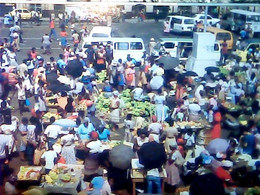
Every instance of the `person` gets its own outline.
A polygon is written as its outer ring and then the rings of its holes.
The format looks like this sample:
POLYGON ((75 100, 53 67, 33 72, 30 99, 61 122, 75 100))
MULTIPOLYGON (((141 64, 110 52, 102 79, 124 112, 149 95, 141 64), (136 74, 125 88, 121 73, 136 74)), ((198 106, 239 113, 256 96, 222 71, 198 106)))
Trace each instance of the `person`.
POLYGON ((149 141, 148 136, 147 138, 148 134, 147 130, 143 129, 138 129, 137 132, 137 137, 135 137, 133 143, 134 143, 133 147, 133 151, 137 153, 138 155, 138 152, 144 143, 148 143, 149 141))
POLYGON ((105 181, 103 177, 101 176, 98 176, 94 177, 91 181, 88 189, 87 190, 87 194, 90 195, 103 195, 103 190, 102 190, 105 183, 105 181))
POLYGON ((157 121, 159 122, 163 122, 165 120, 164 109, 164 103, 166 99, 164 95, 163 96, 162 91, 163 90, 159 89, 158 92, 157 96, 156 94, 153 101, 154 101, 156 106, 156 110, 155 114, 156 112, 157 121))
POLYGON ((49 149, 42 154, 41 159, 42 164, 45 164, 45 174, 48 174, 54 167, 57 162, 57 157, 58 157, 57 153, 53 150, 53 147, 50 147, 49 149))
POLYGON ((23 83, 21 78, 18 79, 18 84, 17 82, 16 87, 18 91, 18 102, 20 115, 22 115, 24 110, 25 102, 26 98, 25 93, 25 87, 24 83, 23 83))
POLYGON ((214 121, 213 125, 214 124, 212 129, 211 134, 212 139, 221 138, 221 123, 222 117, 220 112, 216 112, 214 115, 214 121))
POLYGON ((97 51, 96 56, 96 68, 97 72, 101 72, 101 71, 106 69, 106 52, 103 46, 100 46, 100 49, 97 51))
POLYGON ((128 64, 126 69, 125 70, 125 76, 126 84, 128 88, 133 89, 135 86, 135 71, 134 67, 135 67, 133 63, 132 64, 130 60, 129 62, 130 58, 128 61, 127 65, 128 64))
MULTIPOLYGON (((166 182, 166 186, 164 187, 169 188, 165 190, 169 192, 170 193, 174 193, 176 189, 178 184, 179 184, 181 180, 180 178, 180 174, 177 165, 175 165, 177 158, 177 156, 175 152, 173 150, 170 154, 165 166, 165 168, 167 175, 166 182)), ((177 148, 174 144, 174 149, 177 148)), ((184 159, 183 160, 184 162, 184 159)))
POLYGON ((121 91, 124 89, 125 81, 125 77, 124 73, 125 71, 124 67, 122 63, 122 59, 120 58, 118 61, 117 71, 119 76, 118 77, 118 90, 121 91))
POLYGON ((65 29, 62 29, 60 33, 61 38, 60 39, 60 44, 63 51, 66 47, 67 43, 67 38, 68 34, 65 29))
POLYGON ((143 90, 141 87, 142 86, 138 86, 131 91, 131 92, 133 95, 133 99, 137 101, 142 101, 144 97, 143 90))
POLYGON ((25 117, 23 117, 21 121, 22 122, 19 126, 18 130, 19 130, 17 137, 18 141, 18 145, 19 149, 18 147, 19 152, 20 160, 25 161, 25 154, 27 141, 28 125, 28 119, 25 117))
POLYGON ((110 117, 112 123, 119 123, 120 121, 120 104, 119 93, 118 91, 114 91, 113 93, 113 97, 111 98, 110 109, 111 110, 110 117))
POLYGON ((152 134, 153 136, 155 141, 159 142, 159 136, 162 132, 163 128, 161 124, 158 121, 156 116, 154 114, 152 117, 152 122, 148 127, 148 131, 150 135, 152 134))
POLYGON ((66 164, 74 164, 78 163, 76 161, 76 155, 75 146, 73 142, 74 142, 74 139, 73 138, 69 140, 63 139, 63 146, 61 150, 61 158, 62 156, 65 160, 66 164))
POLYGON ((226 60, 228 59, 228 46, 226 41, 225 39, 221 45, 221 54, 220 61, 222 64, 226 64, 226 60))
POLYGON ((45 135, 47 139, 48 147, 49 149, 52 148, 52 147, 56 142, 60 133, 61 133, 61 126, 60 126, 53 124, 55 121, 55 117, 51 117, 50 120, 50 125, 48 125, 44 132, 45 135))
POLYGON ((37 144, 36 139, 35 131, 36 127, 35 125, 28 125, 27 140, 26 151, 26 155, 28 160, 28 164, 30 165, 34 165, 34 161, 33 163, 34 158, 34 154, 36 147, 37 144))
POLYGON ((110 133, 109 129, 105 128, 105 126, 101 124, 100 124, 97 129, 98 137, 99 140, 103 142, 107 142, 111 139, 110 137, 111 133, 110 133))
POLYGON ((131 142, 132 144, 133 140, 133 133, 132 133, 134 130, 135 123, 134 122, 132 119, 132 114, 127 114, 125 121, 124 119, 125 132, 124 139, 127 142, 131 142))
POLYGON ((49 33, 47 33, 43 35, 42 40, 42 41, 44 52, 43 54, 48 54, 46 55, 51 54, 51 47, 50 49, 51 45, 51 39, 49 35, 47 34, 49 33))
POLYGON ((89 140, 90 138, 90 133, 93 131, 95 131, 95 129, 92 123, 91 124, 88 117, 84 117, 86 118, 84 119, 83 124, 80 125, 77 131, 77 133, 80 139, 83 143, 89 140))
POLYGON ((50 31, 49 38, 51 40, 53 34, 55 40, 57 40, 57 34, 55 28, 55 20, 53 19, 52 18, 49 24, 50 31))
POLYGON ((155 38, 151 38, 149 44, 149 56, 151 56, 154 50, 154 48, 156 44, 155 40, 153 39, 155 38))
POLYGON ((174 127, 174 123, 172 119, 170 122, 169 120, 169 127, 166 128, 164 132, 166 135, 165 144, 165 148, 168 154, 171 152, 170 147, 170 143, 173 144, 173 143, 177 144, 176 139, 177 134, 178 136, 178 130, 174 127))
POLYGON ((78 47, 78 45, 80 41, 80 37, 76 30, 74 30, 72 36, 72 38, 74 46, 74 51, 75 53, 78 47))
POLYGON ((158 168, 154 168, 149 170, 148 169, 146 178, 147 182, 147 192, 148 194, 152 194, 153 192, 153 184, 155 184, 156 188, 156 190, 157 194, 161 194, 162 192, 161 186, 160 173, 158 168))

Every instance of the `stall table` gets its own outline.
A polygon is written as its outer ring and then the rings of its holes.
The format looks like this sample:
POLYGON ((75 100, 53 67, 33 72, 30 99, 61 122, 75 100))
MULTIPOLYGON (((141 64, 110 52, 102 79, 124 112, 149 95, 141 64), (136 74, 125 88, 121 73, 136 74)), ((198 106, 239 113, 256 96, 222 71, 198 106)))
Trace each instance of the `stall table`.
MULTIPOLYGON (((134 166, 134 164, 139 164, 135 162, 140 161, 137 159, 132 159, 132 168, 130 172, 131 172, 130 176, 132 181, 132 194, 135 195, 136 193, 136 183, 141 183, 145 182, 145 178, 144 171, 143 169, 137 166, 134 166)), ((166 169, 165 171, 164 167, 160 173, 160 176, 162 180, 162 193, 164 193, 164 186, 165 180, 167 176, 166 169)))

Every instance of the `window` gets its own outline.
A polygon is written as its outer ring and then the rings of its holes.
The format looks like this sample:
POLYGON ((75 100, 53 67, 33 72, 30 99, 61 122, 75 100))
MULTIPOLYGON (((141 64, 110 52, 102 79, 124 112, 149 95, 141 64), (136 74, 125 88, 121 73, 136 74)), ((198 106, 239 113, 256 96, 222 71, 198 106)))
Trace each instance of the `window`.
POLYGON ((22 13, 22 10, 16 10, 20 13, 22 13))
POLYGON ((200 16, 199 19, 204 19, 204 16, 200 16))
POLYGON ((252 49, 253 51, 254 53, 256 49, 257 48, 259 47, 259 44, 250 44, 247 50, 252 49))
POLYGON ((116 45, 117 50, 128 50, 129 48, 129 44, 126 42, 117 42, 116 45))
POLYGON ((173 23, 178 24, 182 24, 182 20, 181 19, 173 18, 173 23))
POLYGON ((184 24, 194 24, 194 23, 193 19, 185 19, 184 22, 184 24))
POLYGON ((168 49, 173 49, 175 46, 175 44, 171 42, 165 42, 164 45, 165 48, 168 49))
POLYGON ((216 38, 216 40, 231 40, 231 36, 230 33, 220 32, 221 33, 217 33, 216 38))
POLYGON ((216 42, 214 45, 214 51, 219 51, 219 46, 216 42))
POLYGON ((102 37, 106 38, 109 37, 108 34, 100 33, 94 33, 93 32, 92 37, 102 37))
POLYGON ((143 48, 142 43, 140 42, 131 42, 130 45, 131 50, 142 50, 143 48))
POLYGON ((206 16, 208 17, 206 18, 211 20, 213 18, 210 16, 206 16))
POLYGON ((23 13, 29 13, 29 11, 27 10, 23 10, 23 13))

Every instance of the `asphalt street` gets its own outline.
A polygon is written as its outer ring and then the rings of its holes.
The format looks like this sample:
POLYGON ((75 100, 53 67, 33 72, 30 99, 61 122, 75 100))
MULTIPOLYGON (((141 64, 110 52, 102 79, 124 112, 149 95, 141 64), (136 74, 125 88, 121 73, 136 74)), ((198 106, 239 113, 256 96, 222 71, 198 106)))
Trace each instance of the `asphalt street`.
MULTIPOLYGON (((150 38, 154 38, 156 40, 163 37, 176 37, 182 35, 177 35, 171 34, 167 36, 163 32, 163 21, 157 22, 152 21, 154 20, 150 20, 143 22, 138 22, 134 20, 130 20, 129 22, 119 23, 112 23, 112 37, 130 37, 135 36, 143 39, 146 47, 147 48, 150 38)), ((48 56, 42 54, 43 51, 40 49, 41 45, 41 39, 44 34, 50 32, 48 20, 44 20, 40 26, 35 26, 26 21, 22 23, 22 27, 24 43, 21 43, 21 52, 17 53, 17 57, 18 63, 21 63, 24 58, 27 57, 27 52, 33 47, 37 48, 39 54, 43 56, 47 61, 51 55, 57 60, 59 53, 62 53, 61 47, 59 45, 59 41, 53 41, 51 46, 52 50, 52 54, 48 56)), ((77 23, 75 29, 77 30, 81 29, 84 24, 88 29, 91 30, 94 24, 88 24, 81 22, 81 24, 77 23)), ((9 37, 9 28, 0 28, 0 37, 9 37)), ((58 36, 60 31, 58 27, 58 22, 56 22, 56 29, 58 36)), ((71 29, 66 29, 70 36, 71 29)), ((69 38, 68 41, 71 42, 71 38, 69 38)))

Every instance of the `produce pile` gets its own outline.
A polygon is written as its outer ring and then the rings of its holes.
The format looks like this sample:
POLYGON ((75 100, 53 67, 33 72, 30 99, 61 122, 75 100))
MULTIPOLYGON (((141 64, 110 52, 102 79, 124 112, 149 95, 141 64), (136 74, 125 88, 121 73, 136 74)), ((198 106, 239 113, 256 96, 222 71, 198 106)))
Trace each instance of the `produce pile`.
POLYGON ((97 83, 104 83, 104 82, 106 79, 107 75, 107 71, 106 70, 102 70, 100 73, 96 73, 97 77, 97 83))
POLYGON ((61 116, 56 113, 46 112, 48 113, 44 114, 42 118, 44 119, 42 120, 47 120, 48 121, 51 117, 55 117, 55 120, 61 119, 61 116))
POLYGON ((18 174, 18 180, 22 180, 35 181, 39 179, 41 174, 42 167, 28 167, 22 166, 21 165, 20 170, 18 174))
MULTIPOLYGON (((130 92, 131 93, 130 89, 125 89, 127 90, 122 91, 122 93, 119 97, 121 101, 121 108, 126 112, 122 114, 124 115, 130 113, 134 115, 135 116, 149 116, 154 114, 155 112, 155 105, 150 103, 151 102, 144 101, 146 102, 132 100, 131 96, 130 92)), ((96 106, 97 110, 105 114, 105 113, 108 114, 110 113, 109 109, 110 105, 110 99, 105 98, 103 94, 100 94, 97 99, 96 104, 96 106)))

